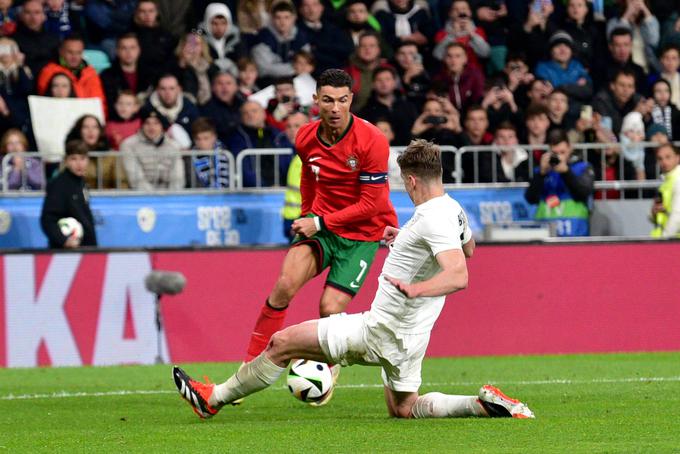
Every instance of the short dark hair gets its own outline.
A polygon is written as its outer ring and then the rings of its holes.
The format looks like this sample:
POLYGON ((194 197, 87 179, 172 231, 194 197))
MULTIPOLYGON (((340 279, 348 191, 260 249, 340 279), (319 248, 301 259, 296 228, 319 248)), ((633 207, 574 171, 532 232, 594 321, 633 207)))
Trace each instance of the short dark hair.
POLYGON ((636 74, 631 69, 627 68, 623 67, 625 68, 620 68, 615 71, 611 78, 610 82, 614 82, 615 81, 620 77, 622 76, 631 77, 636 81, 636 74))
POLYGON ((89 151, 89 147, 83 140, 79 139, 73 139, 68 141, 65 145, 65 156, 67 157, 73 155, 80 155, 87 156, 89 151))
POLYGON ((668 43, 663 46, 659 52, 659 56, 661 57, 662 56, 667 52, 674 50, 675 51, 680 55, 680 46, 674 43, 668 43))
POLYGON ((567 97, 567 101, 569 101, 569 96, 565 90, 561 87, 558 87, 554 89, 548 96, 549 97, 555 94, 561 94, 567 97))
POLYGON ((328 86, 336 88, 345 87, 351 90, 353 83, 351 76, 346 72, 342 70, 338 69, 331 68, 324 71, 320 75, 317 80, 317 91, 324 86, 328 86))
POLYGON ((294 85, 294 82, 293 77, 287 76, 281 76, 283 77, 279 77, 273 81, 273 85, 275 86, 280 85, 294 85))
POLYGON ((614 37, 617 36, 623 36, 627 35, 631 37, 632 39, 632 32, 630 28, 626 27, 616 27, 610 32, 608 42, 612 42, 614 37))
POLYGON ((207 132, 211 132, 216 135, 216 126, 213 120, 207 117, 199 117, 192 123, 191 128, 192 136, 195 137, 200 133, 207 132))
POLYGON ((525 115, 525 120, 535 117, 539 116, 544 115, 549 118, 549 110, 545 104, 539 103, 531 103, 527 108, 525 115))
POLYGON ((547 136, 546 141, 549 146, 553 146, 565 142, 568 144, 570 144, 569 138, 566 132, 562 129, 554 129, 549 132, 547 136))
POLYGON ((372 30, 367 30, 360 33, 357 40, 357 44, 361 42, 361 40, 365 38, 366 37, 374 37, 379 43, 381 40, 381 35, 377 32, 376 31, 371 29, 372 30))
POLYGON ((85 41, 82 35, 79 34, 74 32, 66 36, 63 40, 60 46, 62 49, 66 42, 71 41, 76 41, 81 42, 84 46, 85 41))
POLYGON ((487 111, 482 105, 478 104, 473 104, 469 106, 465 112, 465 117, 463 118, 467 119, 467 118, 471 112, 480 111, 484 112, 487 116, 488 118, 488 113, 487 111))
POLYGON ((446 46, 445 51, 446 53, 451 48, 458 48, 465 52, 467 57, 467 52, 465 46, 459 42, 455 41, 450 43, 446 46))
POLYGON ((272 6, 271 11, 272 18, 276 13, 281 12, 289 12, 296 16, 296 11, 294 5, 290 2, 286 0, 282 0, 277 2, 272 6))
POLYGON ((397 74, 395 70, 391 67, 387 66, 380 66, 376 68, 375 68, 372 73, 372 81, 375 81, 376 77, 382 73, 385 72, 389 72, 395 79, 397 78, 397 74))
POLYGON ((126 32, 118 36, 116 40, 116 44, 119 45, 122 40, 129 39, 134 39, 138 41, 139 41, 138 35, 134 32, 126 32))
POLYGON ((164 79, 171 78, 175 80, 180 85, 178 77, 174 74, 170 72, 165 72, 160 75, 156 81, 155 87, 157 87, 160 85, 160 81, 164 79))
POLYGON ((511 130, 515 132, 516 133, 517 132, 517 128, 516 127, 511 121, 505 120, 498 124, 495 131, 496 133, 500 130, 511 130))
POLYGON ((680 155, 680 148, 676 147, 676 146, 669 142, 661 145, 656 149, 656 152, 664 148, 670 148, 676 155, 680 155))
POLYGON ((438 179, 441 180, 442 174, 441 152, 439 146, 432 142, 422 139, 416 139, 411 141, 403 153, 398 156, 397 161, 403 174, 411 175, 426 180, 438 179))

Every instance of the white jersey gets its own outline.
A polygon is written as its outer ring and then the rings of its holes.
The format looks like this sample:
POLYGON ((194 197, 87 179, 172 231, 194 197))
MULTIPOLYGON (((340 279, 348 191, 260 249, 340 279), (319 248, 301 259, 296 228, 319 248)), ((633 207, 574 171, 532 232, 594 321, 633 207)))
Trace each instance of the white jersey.
POLYGON ((393 244, 383 267, 379 281, 379 287, 371 307, 368 319, 370 325, 378 324, 392 332, 398 338, 404 335, 429 334, 443 307, 446 296, 407 298, 383 277, 388 276, 407 283, 415 283, 430 279, 442 270, 435 256, 441 252, 454 249, 462 249, 462 245, 470 239, 471 233, 465 213, 459 203, 446 194, 418 205, 412 218, 402 227, 393 244))

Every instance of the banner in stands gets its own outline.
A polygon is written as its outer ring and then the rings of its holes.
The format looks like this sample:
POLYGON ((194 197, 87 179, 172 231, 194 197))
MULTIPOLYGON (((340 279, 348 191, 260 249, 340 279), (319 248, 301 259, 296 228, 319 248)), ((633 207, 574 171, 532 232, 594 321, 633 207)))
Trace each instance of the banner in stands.
MULTIPOLYGON (((158 355, 167 362, 216 361, 241 361, 249 335, 260 308, 276 278, 285 250, 223 250, 108 253, 8 254, 0 257, 0 366, 153 364, 158 355), (187 286, 180 295, 162 297, 160 304, 164 329, 159 337, 155 321, 155 296, 144 290, 143 279, 152 269, 180 271, 187 277, 187 286)), ((680 350, 680 312, 677 308, 680 269, 659 258, 680 256, 680 242, 667 243, 480 246, 469 264, 470 275, 469 288, 450 297, 432 334, 429 356, 452 356, 680 350)), ((290 324, 316 317, 324 278, 316 278, 293 300, 286 323, 290 324)), ((386 250, 382 248, 364 286, 349 307, 349 313, 369 309, 386 250)))
MULTIPOLYGON (((210 246, 252 244, 285 244, 281 211, 283 204, 283 193, 256 194, 197 194, 150 196, 109 196, 97 195, 92 197, 92 207, 95 219, 99 245, 105 247, 135 247, 210 246)), ((533 209, 524 200, 522 188, 511 189, 457 190, 451 192, 461 203, 469 215, 471 226, 476 235, 481 235, 485 224, 533 219, 533 209)), ((0 248, 42 248, 47 246, 47 240, 40 228, 41 197, 0 197, 0 248)), ((401 225, 412 215, 413 207, 406 193, 394 191, 391 196, 401 225)))

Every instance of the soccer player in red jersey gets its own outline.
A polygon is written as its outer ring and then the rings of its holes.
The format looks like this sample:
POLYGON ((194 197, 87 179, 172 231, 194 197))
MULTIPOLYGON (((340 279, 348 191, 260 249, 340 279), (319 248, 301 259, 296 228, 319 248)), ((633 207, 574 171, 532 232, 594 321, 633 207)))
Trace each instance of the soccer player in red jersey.
POLYGON ((320 75, 314 99, 319 108, 320 119, 303 126, 296 136, 296 148, 303 164, 301 182, 302 218, 295 220, 292 228, 297 235, 284 260, 279 278, 261 310, 251 337, 247 353, 247 361, 259 355, 266 347, 272 335, 282 328, 287 308, 291 300, 303 285, 329 266, 330 270, 320 302, 320 317, 342 312, 360 288, 367 274, 386 226, 397 226, 397 217, 389 198, 389 187, 387 179, 389 148, 388 141, 376 127, 350 113, 352 79, 345 71, 330 68, 320 75))

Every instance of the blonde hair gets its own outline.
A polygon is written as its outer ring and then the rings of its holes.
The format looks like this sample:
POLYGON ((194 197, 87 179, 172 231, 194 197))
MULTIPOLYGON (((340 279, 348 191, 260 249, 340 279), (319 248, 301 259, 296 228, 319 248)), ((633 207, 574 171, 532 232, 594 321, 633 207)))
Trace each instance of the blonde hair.
POLYGON ((416 139, 411 141, 404 152, 397 158, 397 162, 403 174, 413 175, 424 180, 441 179, 442 173, 441 152, 439 146, 432 142, 422 139, 416 139))
POLYGON ((175 55, 179 62, 182 60, 182 53, 185 46, 188 40, 189 36, 193 36, 200 41, 201 51, 201 57, 210 64, 213 62, 207 41, 204 39, 203 35, 199 33, 190 32, 183 35, 179 41, 178 45, 175 49, 175 55))
POLYGON ((27 138, 23 132, 15 128, 11 128, 4 133, 0 139, 0 153, 5 154, 7 153, 7 145, 11 137, 15 135, 18 136, 20 141, 24 147, 24 151, 28 151, 29 143, 27 138))

